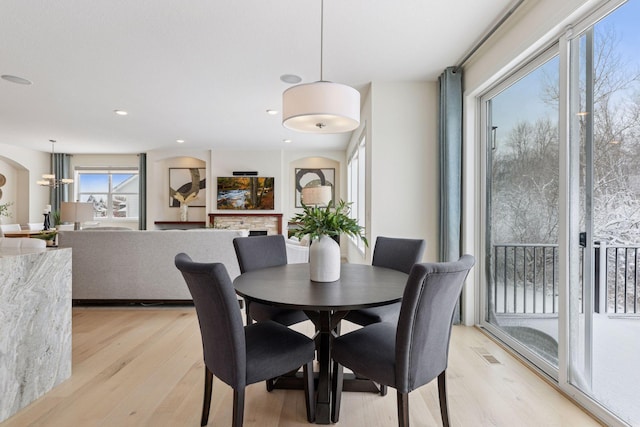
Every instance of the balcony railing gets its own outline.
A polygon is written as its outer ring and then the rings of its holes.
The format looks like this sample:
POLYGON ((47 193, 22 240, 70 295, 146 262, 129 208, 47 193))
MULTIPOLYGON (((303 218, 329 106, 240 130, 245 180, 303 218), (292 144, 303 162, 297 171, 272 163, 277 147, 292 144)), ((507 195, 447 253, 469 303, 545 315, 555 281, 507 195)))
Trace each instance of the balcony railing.
POLYGON ((640 259, 640 247, 626 246, 606 246, 602 244, 596 251, 596 265, 605 264, 605 269, 595 276, 596 302, 596 310, 603 306, 608 314, 640 314, 640 286, 638 266, 640 259), (598 292, 602 288, 605 292, 598 292))
MULTIPOLYGON (((490 299, 496 314, 556 314, 558 310, 558 254, 557 245, 547 244, 509 244, 494 245, 493 250, 493 273, 490 299)), ((616 314, 640 314, 640 272, 638 267, 640 259, 640 247, 622 246, 606 246, 602 244, 596 244, 594 250, 594 270, 595 311, 616 314)), ((583 267, 582 252, 579 261, 583 267)))
POLYGON ((496 314, 537 314, 557 313, 558 301, 557 252, 557 245, 529 244, 505 244, 493 246, 493 283, 491 296, 496 314))

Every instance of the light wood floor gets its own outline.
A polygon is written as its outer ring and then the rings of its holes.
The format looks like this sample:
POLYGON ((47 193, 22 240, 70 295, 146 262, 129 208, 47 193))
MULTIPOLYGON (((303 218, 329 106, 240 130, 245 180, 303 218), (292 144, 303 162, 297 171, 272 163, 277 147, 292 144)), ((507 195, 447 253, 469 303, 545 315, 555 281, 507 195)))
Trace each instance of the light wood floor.
MULTIPOLYGON (((194 310, 189 308, 167 309, 101 309, 75 308, 73 315, 73 374, 70 379, 2 424, 1 427, 44 426, 48 427, 103 426, 199 426, 203 387, 203 368, 200 337, 194 310)), ((452 336, 448 382, 452 426, 595 426, 600 425, 485 336, 475 328, 455 326, 452 336), (487 353, 495 357, 499 363, 489 364, 480 353, 487 353)), ((248 386, 245 407, 245 426, 307 426, 302 391, 266 391, 264 383, 248 386)), ((351 427, 384 427, 397 425, 394 389, 390 389, 386 398, 373 394, 344 392, 340 425, 351 427)), ((410 394, 410 419, 412 427, 440 425, 436 383, 432 382, 410 394)), ((231 426, 232 390, 215 378, 209 426, 231 426)), ((310 325, 298 328, 304 332, 310 332, 310 325)))

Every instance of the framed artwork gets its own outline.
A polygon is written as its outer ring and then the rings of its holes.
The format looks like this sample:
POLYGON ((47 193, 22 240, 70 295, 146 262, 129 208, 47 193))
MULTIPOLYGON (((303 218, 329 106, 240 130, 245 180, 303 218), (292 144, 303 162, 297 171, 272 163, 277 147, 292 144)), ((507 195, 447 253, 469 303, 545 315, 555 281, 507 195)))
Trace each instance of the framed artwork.
MULTIPOLYGON (((0 187, 4 186, 6 182, 6 177, 2 174, 0 174, 0 187)), ((3 195, 1 188, 0 190, 0 200, 2 197, 2 193, 3 195)))
POLYGON ((335 168, 317 168, 313 169, 309 168, 295 168, 295 188, 294 190, 295 208, 302 208, 301 195, 302 188, 309 186, 328 185, 332 187, 332 200, 335 205, 335 168))
POLYGON ((206 191, 201 191, 206 188, 206 168, 169 168, 169 207, 180 207, 181 202, 186 200, 189 207, 205 207, 206 203, 206 191))
POLYGON ((248 210, 274 210, 274 177, 236 177, 217 177, 217 209, 248 210))

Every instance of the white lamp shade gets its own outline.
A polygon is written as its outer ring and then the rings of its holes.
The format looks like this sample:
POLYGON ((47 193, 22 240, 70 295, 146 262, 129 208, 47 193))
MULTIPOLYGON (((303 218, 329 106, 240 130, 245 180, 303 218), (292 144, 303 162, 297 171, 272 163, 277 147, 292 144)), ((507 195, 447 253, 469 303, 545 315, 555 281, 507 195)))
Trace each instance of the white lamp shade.
POLYGON ((302 202, 306 205, 320 205, 327 206, 332 199, 332 186, 316 186, 314 187, 304 187, 301 192, 301 196, 302 202))
POLYGON ((346 85, 324 81, 319 82, 297 85, 290 88, 283 93, 283 124, 286 128, 305 133, 339 133, 355 130, 360 124, 360 93, 352 87, 346 85))
POLYGON ((93 203, 69 202, 61 202, 60 221, 67 222, 80 223, 93 220, 94 211, 93 207, 93 203))

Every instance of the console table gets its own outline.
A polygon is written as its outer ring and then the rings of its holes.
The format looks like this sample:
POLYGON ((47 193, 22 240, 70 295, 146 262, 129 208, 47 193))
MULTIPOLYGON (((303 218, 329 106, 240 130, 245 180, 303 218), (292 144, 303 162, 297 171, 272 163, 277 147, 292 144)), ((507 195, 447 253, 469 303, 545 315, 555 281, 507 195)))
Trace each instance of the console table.
POLYGON ((204 221, 154 221, 155 228, 160 230, 179 229, 186 230, 184 229, 205 228, 206 224, 204 221))

